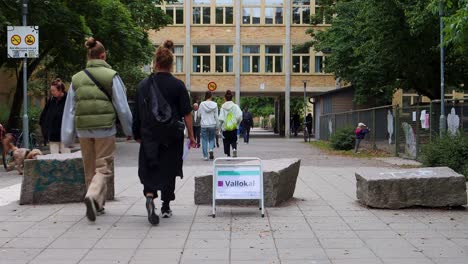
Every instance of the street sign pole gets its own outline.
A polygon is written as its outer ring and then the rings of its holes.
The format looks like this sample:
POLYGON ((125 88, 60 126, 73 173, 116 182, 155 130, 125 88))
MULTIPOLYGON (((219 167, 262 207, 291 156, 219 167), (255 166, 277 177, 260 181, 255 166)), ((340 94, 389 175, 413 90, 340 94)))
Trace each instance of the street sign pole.
MULTIPOLYGON (((26 56, 23 61, 23 144, 25 148, 29 148, 29 132, 28 111, 28 104, 27 83, 27 62, 28 60, 26 56)), ((22 22, 23 26, 27 26, 28 3, 28 0, 22 0, 22 22)))
POLYGON ((444 135, 446 130, 445 104, 445 75, 444 71, 445 71, 444 65, 445 55, 444 42, 443 44, 444 38, 444 23, 443 19, 444 13, 444 7, 443 0, 440 0, 439 5, 440 30, 440 79, 441 83, 440 87, 441 91, 441 110, 439 128, 440 136, 444 135))

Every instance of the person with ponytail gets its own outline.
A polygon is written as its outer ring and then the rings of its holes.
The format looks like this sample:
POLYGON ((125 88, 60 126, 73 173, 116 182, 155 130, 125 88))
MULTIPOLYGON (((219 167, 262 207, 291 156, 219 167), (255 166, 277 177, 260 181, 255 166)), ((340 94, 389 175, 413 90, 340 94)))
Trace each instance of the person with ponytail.
POLYGON ((161 215, 164 219, 172 216, 172 211, 169 203, 175 199, 175 180, 177 176, 183 177, 182 168, 183 164, 184 136, 184 122, 190 141, 190 147, 196 147, 197 143, 194 138, 192 122, 192 108, 188 92, 183 82, 171 74, 174 62, 173 49, 174 45, 172 41, 168 40, 157 49, 154 60, 154 71, 151 75, 140 82, 137 88, 135 101, 138 108, 135 112, 133 126, 133 132, 135 139, 140 143, 138 175, 143 186, 143 193, 146 198, 146 208, 148 215, 148 221, 153 225, 157 225, 159 221, 154 202, 160 190, 162 203, 161 215), (171 121, 163 123, 158 121, 160 116, 166 114, 171 121), (165 105, 164 112, 160 109, 165 105))
POLYGON ((116 126, 116 120, 119 119, 124 133, 130 138, 132 134, 132 114, 128 104, 125 87, 117 72, 106 62, 106 51, 103 44, 91 37, 87 39, 85 46, 87 50, 87 67, 73 76, 71 84, 66 101, 62 120, 61 135, 62 141, 65 146, 71 146, 75 138, 75 130, 79 139, 83 161, 87 191, 84 201, 86 208, 86 216, 91 221, 95 221, 97 215, 104 213, 104 206, 107 195, 107 184, 114 176, 114 161, 116 126))

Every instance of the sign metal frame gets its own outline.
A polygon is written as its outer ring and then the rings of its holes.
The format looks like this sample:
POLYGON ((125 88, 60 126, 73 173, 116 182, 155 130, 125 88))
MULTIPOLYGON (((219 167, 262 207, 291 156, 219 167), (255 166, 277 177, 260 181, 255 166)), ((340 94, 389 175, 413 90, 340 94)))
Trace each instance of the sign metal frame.
POLYGON ((264 190, 263 167, 263 163, 261 159, 257 157, 251 157, 231 158, 216 158, 213 163, 213 175, 212 180, 213 178, 212 187, 212 217, 215 218, 216 216, 216 204, 217 196, 218 180, 217 169, 224 167, 230 167, 230 168, 238 166, 241 167, 248 167, 259 168, 260 174, 259 172, 260 188, 260 195, 259 199, 245 198, 235 198, 229 199, 223 198, 223 200, 259 200, 259 210, 261 211, 261 215, 263 218, 265 214, 264 197, 264 190), (239 164, 238 161, 253 161, 257 164, 239 164), (220 162, 233 162, 231 163, 226 163, 220 164, 220 162))

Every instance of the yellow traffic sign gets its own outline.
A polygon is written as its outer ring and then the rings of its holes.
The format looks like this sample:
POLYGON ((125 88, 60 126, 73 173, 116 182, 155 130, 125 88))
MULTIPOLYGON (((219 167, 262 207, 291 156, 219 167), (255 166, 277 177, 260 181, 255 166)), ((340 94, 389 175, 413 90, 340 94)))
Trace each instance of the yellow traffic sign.
POLYGON ((35 37, 33 35, 29 34, 27 35, 26 35, 25 39, 25 43, 28 45, 33 45, 35 42, 35 37))
POLYGON ((13 35, 11 38, 11 44, 16 45, 14 46, 18 46, 21 42, 21 37, 18 35, 13 35))

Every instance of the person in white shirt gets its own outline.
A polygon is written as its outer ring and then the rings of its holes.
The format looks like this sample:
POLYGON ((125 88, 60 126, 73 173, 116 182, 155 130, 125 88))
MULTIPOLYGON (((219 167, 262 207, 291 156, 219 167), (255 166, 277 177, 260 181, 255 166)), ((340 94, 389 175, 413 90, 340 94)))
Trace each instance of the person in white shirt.
POLYGON ((205 94, 205 101, 201 103, 198 112, 198 117, 201 118, 201 123, 200 121, 201 128, 202 148, 204 160, 214 159, 213 150, 215 146, 215 137, 216 129, 218 125, 218 107, 217 103, 212 101, 212 94, 209 90, 205 94))
POLYGON ((233 96, 232 91, 227 90, 225 96, 226 102, 222 105, 221 110, 219 116, 219 120, 221 128, 223 134, 224 152, 230 158, 230 149, 232 146, 233 152, 233 157, 237 157, 237 130, 239 125, 242 120, 242 112, 239 106, 235 104, 232 100, 233 96))

